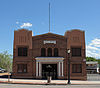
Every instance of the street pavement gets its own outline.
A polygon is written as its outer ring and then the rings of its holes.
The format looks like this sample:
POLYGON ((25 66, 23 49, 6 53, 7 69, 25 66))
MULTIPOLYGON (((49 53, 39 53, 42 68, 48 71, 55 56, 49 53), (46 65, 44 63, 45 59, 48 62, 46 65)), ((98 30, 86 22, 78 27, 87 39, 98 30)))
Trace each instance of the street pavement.
POLYGON ((33 85, 19 84, 1 84, 0 82, 0 88, 100 88, 100 85, 33 85))

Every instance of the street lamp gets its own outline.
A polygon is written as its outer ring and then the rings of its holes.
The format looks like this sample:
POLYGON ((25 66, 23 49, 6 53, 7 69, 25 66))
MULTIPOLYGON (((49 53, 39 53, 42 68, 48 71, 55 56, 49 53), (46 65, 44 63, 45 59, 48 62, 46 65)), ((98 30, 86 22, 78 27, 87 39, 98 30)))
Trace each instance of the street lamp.
POLYGON ((70 54, 70 49, 69 50, 68 48, 67 53, 70 54))
POLYGON ((68 58, 68 84, 71 84, 70 79, 70 49, 67 50, 68 58))

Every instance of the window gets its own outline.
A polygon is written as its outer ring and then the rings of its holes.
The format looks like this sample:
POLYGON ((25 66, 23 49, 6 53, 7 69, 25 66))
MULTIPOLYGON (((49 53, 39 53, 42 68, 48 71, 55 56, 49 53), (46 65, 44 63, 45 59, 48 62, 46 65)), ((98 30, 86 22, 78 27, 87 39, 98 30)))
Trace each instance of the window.
POLYGON ((54 48, 54 57, 57 57, 58 55, 58 48, 54 48))
POLYGON ((52 49, 50 48, 48 48, 48 57, 52 57, 52 49))
POLYGON ((72 64, 72 73, 81 73, 82 71, 82 64, 72 64))
POLYGON ((46 50, 47 49, 43 48, 41 50, 41 56, 44 57, 46 56, 46 50))
POLYGON ((20 73, 27 73, 27 64, 18 64, 17 67, 17 72, 20 73))
POLYGON ((27 56, 27 53, 28 49, 23 47, 19 47, 21 48, 18 48, 18 56, 27 56))
POLYGON ((81 56, 81 48, 72 48, 72 56, 81 56))

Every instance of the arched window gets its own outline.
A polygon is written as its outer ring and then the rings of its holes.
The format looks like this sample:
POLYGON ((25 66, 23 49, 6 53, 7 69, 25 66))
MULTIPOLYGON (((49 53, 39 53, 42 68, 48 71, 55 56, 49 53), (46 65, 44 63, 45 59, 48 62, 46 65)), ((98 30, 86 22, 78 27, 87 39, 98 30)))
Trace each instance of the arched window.
POLYGON ((52 57, 52 49, 50 48, 48 48, 48 57, 52 57))
POLYGON ((58 55, 58 48, 54 48, 54 56, 57 57, 58 55))
POLYGON ((44 57, 46 56, 46 49, 45 48, 41 48, 41 56, 44 57))

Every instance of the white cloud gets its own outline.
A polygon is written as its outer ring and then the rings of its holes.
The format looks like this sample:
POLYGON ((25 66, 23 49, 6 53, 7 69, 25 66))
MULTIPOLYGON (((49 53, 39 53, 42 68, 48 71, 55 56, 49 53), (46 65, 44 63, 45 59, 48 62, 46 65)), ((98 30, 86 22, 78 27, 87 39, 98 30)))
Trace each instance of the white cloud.
POLYGON ((20 27, 22 28, 27 27, 32 27, 32 24, 28 22, 27 23, 23 23, 20 27))
POLYGON ((18 20, 16 23, 17 24, 19 24, 18 20))
POLYGON ((90 45, 94 45, 96 47, 100 47, 100 39, 97 38, 93 40, 92 41, 90 45))
POLYGON ((100 39, 99 38, 95 38, 95 39, 91 41, 87 46, 86 44, 86 56, 98 58, 100 58, 100 39))
POLYGON ((91 45, 88 45, 85 47, 89 50, 100 50, 96 47, 91 45))

